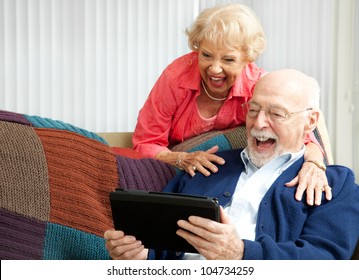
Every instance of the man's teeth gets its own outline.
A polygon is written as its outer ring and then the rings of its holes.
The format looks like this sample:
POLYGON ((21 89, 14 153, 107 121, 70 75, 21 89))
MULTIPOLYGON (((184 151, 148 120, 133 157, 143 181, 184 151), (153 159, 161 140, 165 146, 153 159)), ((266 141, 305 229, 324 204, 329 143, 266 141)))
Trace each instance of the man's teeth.
POLYGON ((256 137, 257 140, 263 142, 268 140, 272 138, 264 137, 256 137))

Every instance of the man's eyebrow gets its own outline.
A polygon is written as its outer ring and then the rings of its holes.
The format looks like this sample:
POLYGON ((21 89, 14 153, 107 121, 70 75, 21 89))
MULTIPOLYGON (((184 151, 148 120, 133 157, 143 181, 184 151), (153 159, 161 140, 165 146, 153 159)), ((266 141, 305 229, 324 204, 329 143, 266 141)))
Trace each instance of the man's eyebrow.
POLYGON ((283 107, 282 105, 276 104, 271 104, 268 106, 263 106, 257 102, 255 101, 249 101, 248 103, 256 105, 260 107, 271 108, 281 109, 287 111, 287 108, 283 107))

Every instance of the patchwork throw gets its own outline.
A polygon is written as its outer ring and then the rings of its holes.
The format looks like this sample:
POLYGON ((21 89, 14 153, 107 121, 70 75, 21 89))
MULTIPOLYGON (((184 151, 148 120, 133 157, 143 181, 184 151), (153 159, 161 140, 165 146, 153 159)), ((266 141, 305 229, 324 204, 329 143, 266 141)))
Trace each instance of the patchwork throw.
POLYGON ((0 111, 0 259, 109 259, 104 243, 103 234, 105 230, 113 227, 109 198, 109 193, 118 187, 153 190, 160 191, 175 174, 174 168, 153 159, 138 160, 115 154, 103 139, 93 133, 59 121, 4 111, 0 111))

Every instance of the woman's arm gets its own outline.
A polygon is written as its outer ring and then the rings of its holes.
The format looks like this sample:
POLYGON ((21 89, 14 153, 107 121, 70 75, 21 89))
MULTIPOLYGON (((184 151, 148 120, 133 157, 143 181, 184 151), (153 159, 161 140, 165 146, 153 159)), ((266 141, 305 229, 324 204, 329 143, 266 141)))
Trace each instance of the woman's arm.
POLYGON ((172 74, 166 69, 157 80, 146 101, 140 111, 138 117, 132 140, 133 145, 133 149, 149 157, 155 157, 155 155, 162 151, 168 151, 169 139, 169 134, 173 115, 177 108, 175 97, 171 85, 174 78, 170 75, 172 74))

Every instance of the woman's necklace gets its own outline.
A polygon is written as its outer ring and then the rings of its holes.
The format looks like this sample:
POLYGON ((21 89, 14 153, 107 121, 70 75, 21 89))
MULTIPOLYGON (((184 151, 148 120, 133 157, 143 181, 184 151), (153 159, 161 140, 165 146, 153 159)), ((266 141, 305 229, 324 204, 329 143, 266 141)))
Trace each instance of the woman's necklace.
POLYGON ((207 90, 204 84, 203 80, 201 80, 202 86, 203 87, 206 94, 209 98, 215 101, 223 101, 227 99, 227 96, 222 98, 216 98, 210 95, 207 90))

